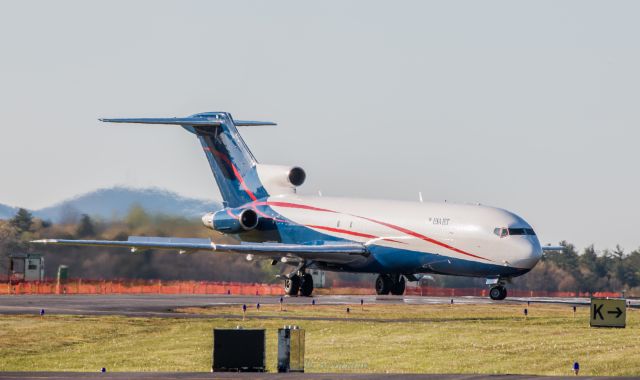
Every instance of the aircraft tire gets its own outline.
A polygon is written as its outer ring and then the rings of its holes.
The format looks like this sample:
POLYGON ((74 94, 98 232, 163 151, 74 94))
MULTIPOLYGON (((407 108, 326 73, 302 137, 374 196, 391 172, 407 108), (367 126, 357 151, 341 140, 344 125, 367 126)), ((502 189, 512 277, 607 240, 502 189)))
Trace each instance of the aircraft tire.
POLYGON ((495 286, 490 289, 489 295, 492 300, 502 300, 506 298, 507 294, 507 289, 502 286, 495 286))
POLYGON ((301 281, 299 276, 294 274, 290 278, 285 280, 284 285, 285 294, 291 296, 297 296, 300 288, 301 282, 301 281))
POLYGON ((302 276, 302 280, 300 286, 300 295, 306 297, 307 297, 311 296, 314 288, 313 285, 313 278, 311 274, 307 273, 302 276))
POLYGON ((405 281, 404 276, 400 275, 397 280, 398 281, 393 281, 392 284, 390 291, 392 295, 403 295, 405 291, 406 282, 405 281))
POLYGON ((379 295, 388 295, 390 291, 392 286, 392 282, 390 277, 389 276, 384 274, 380 274, 376 279, 375 285, 376 293, 379 295))

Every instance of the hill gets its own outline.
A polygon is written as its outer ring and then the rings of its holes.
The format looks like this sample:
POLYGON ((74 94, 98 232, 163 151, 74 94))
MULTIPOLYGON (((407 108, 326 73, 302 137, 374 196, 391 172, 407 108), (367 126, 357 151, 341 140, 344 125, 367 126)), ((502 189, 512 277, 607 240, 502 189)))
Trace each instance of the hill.
POLYGON ((16 208, 2 204, 0 204, 0 219, 8 219, 14 216, 17 211, 17 208, 16 208))
MULTIPOLYGON (((54 205, 37 210, 32 210, 34 216, 47 220, 58 222, 76 217, 81 214, 86 214, 108 219, 115 218, 120 218, 126 215, 131 206, 136 204, 141 206, 150 213, 158 213, 188 217, 199 217, 207 212, 221 208, 220 203, 209 200, 204 200, 184 197, 170 191, 154 188, 139 189, 122 187, 112 187, 114 188, 101 189, 77 196, 54 205)), ((0 204, 0 219, 6 219, 12 217, 18 209, 0 204)))

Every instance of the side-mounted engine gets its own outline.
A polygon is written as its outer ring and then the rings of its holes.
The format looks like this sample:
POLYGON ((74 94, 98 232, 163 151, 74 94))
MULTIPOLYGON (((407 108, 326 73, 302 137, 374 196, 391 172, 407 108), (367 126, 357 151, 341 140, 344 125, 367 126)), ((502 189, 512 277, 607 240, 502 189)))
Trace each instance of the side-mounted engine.
POLYGON ((256 212, 251 209, 234 209, 226 208, 214 213, 207 213, 202 217, 202 221, 205 226, 211 229, 224 233, 230 234, 239 233, 252 230, 258 226, 259 218, 256 212))
MULTIPOLYGON (((257 227, 260 221, 258 215, 254 209, 240 207, 238 208, 226 208, 222 210, 205 214, 202 218, 203 224, 209 228, 223 233, 232 234, 240 233, 253 230, 257 227)), ((302 168, 285 166, 256 164, 257 172, 261 184, 271 196, 283 194, 295 193, 297 187, 303 184, 306 178, 306 173, 302 168)))

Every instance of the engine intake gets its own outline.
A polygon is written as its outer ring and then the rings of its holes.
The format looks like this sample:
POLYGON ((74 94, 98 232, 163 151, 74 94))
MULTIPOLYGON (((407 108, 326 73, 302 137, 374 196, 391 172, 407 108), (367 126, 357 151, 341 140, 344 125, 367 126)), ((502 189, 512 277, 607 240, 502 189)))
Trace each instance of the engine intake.
POLYGON ((228 208, 214 213, 207 213, 202 217, 202 221, 205 226, 211 229, 224 233, 238 233, 252 230, 256 228, 259 222, 259 218, 256 212, 251 209, 243 209, 241 210, 228 208))
POLYGON ((288 175, 288 179, 290 184, 297 187, 303 184, 306 178, 306 174, 304 170, 302 168, 298 167, 295 167, 291 168, 288 175))

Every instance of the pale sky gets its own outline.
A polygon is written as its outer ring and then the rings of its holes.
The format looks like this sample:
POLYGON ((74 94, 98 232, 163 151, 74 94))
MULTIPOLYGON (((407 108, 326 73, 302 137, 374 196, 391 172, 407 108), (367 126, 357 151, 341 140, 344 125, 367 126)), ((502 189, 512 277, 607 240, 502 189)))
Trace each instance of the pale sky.
POLYGON ((178 1, 38 2, 0 2, 0 160, 2 167, 0 203, 36 209, 97 188, 119 185, 166 188, 187 196, 216 199, 220 196, 195 136, 171 126, 101 126, 98 117, 172 117, 207 111, 229 111, 238 119, 264 119, 279 122, 279 126, 241 130, 259 162, 301 165, 308 174, 300 193, 415 200, 421 190, 426 200, 475 202, 507 208, 532 223, 543 243, 565 239, 581 247, 593 243, 601 250, 619 243, 628 251, 640 247, 638 158, 640 110, 640 3, 601 1, 440 1, 333 1, 312 2, 290 1, 178 1))

